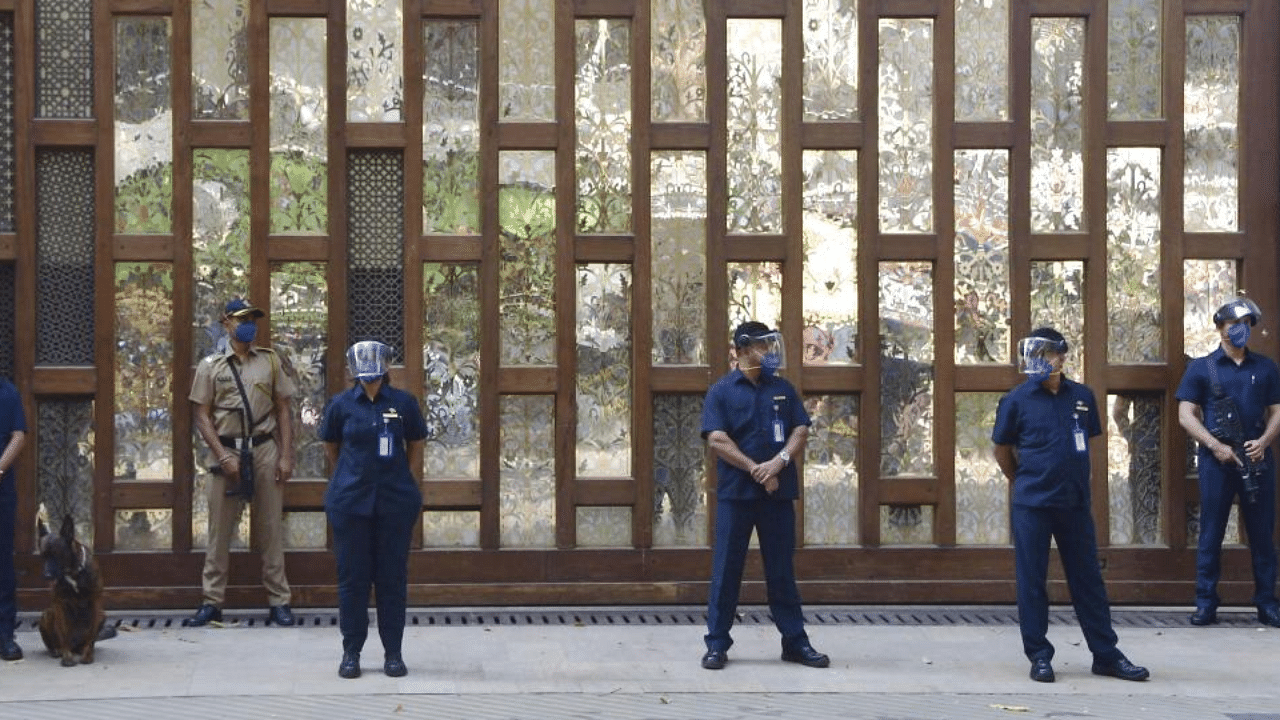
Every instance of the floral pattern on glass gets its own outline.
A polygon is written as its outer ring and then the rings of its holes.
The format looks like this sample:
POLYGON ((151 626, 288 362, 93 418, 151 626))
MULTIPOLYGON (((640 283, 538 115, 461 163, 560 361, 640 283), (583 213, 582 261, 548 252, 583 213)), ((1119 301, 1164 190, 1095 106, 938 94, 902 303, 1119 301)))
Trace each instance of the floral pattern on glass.
POLYGON ((318 436, 319 425, 327 399, 327 375, 325 371, 325 356, 328 346, 328 287, 324 263, 274 263, 272 267, 270 316, 272 345, 294 380, 297 389, 292 401, 295 424, 294 436, 295 460, 294 478, 328 478, 323 445, 318 436))
POLYGON ((1031 131, 1031 227, 1034 232, 1054 232, 1077 231, 1083 227, 1083 104, 1084 20, 1071 18, 1034 18, 1032 22, 1032 53, 1030 119, 1031 131))
POLYGON ((706 104, 706 16, 703 0, 650 0, 651 24, 651 118, 653 122, 705 122, 706 104))
POLYGON ((841 151, 806 151, 803 155, 803 252, 804 363, 816 365, 850 365, 857 362, 858 283, 857 266, 858 239, 857 230, 857 150, 841 151))
POLYGON ((228 300, 235 297, 248 298, 250 201, 249 154, 248 150, 214 149, 197 149, 193 151, 192 220, 193 317, 194 321, 191 364, 197 364, 203 357, 226 348, 227 336, 221 324, 222 309, 228 300))
POLYGON ((1113 363, 1150 363, 1163 361, 1163 319, 1161 311, 1161 234, 1160 230, 1161 192, 1161 151, 1157 148, 1113 148, 1107 152, 1107 242, 1108 360, 1113 363))
POLYGON ((300 233, 323 234, 328 228, 328 175, 327 156, 328 107, 325 20, 321 18, 271 18, 270 23, 270 153, 271 233, 300 233))
POLYGON ((427 480, 445 478, 479 479, 480 431, 480 326, 479 268, 475 265, 426 263, 423 269, 424 402, 428 433, 424 456, 424 476, 427 480))
POLYGON ((995 462, 992 450, 991 433, 1001 393, 965 393, 955 395, 955 473, 956 541, 958 545, 1007 545, 1011 542, 1009 497, 1011 484, 995 462))
POLYGON ((193 119, 204 120, 248 120, 249 82, 248 39, 249 0, 204 0, 190 4, 191 26, 200 30, 191 34, 191 51, 193 119))
POLYGON ((173 482, 172 390, 173 358, 177 355, 173 340, 173 269, 168 263, 117 263, 115 271, 115 317, 114 476, 116 480, 173 482))
POLYGON ((855 395, 806 396, 805 407, 812 421, 804 454, 803 492, 804 544, 810 546, 853 546, 859 544, 858 507, 859 472, 858 465, 858 429, 859 397, 855 395))
POLYGON ((933 216, 934 70, 933 63, 934 24, 932 20, 895 18, 879 20, 879 69, 878 73, 880 110, 878 124, 879 162, 879 228, 883 233, 925 233, 933 231, 933 216))
POLYGON ((879 264, 880 339, 881 366, 879 382, 881 450, 880 473, 883 477, 904 476, 931 476, 934 472, 933 439, 934 397, 933 270, 928 262, 883 262, 879 264))
POLYGON ((555 363, 555 302, 556 216, 554 152, 534 151, 510 151, 499 154, 499 230, 500 234, 499 299, 501 321, 500 340, 502 365, 550 365, 555 363))
POLYGON ((422 220, 424 233, 479 234, 479 146, 480 142, 479 89, 479 23, 474 21, 432 21, 423 22, 424 67, 422 220))
POLYGON ((1005 150, 961 150, 955 152, 955 233, 954 256, 955 280, 955 359, 958 364, 1009 362, 1011 306, 1009 246, 1009 152, 1005 150))
POLYGON ((631 426, 632 406, 631 383, 632 348, 630 323, 632 275, 630 265, 584 264, 577 268, 577 369, 576 392, 577 415, 576 472, 579 476, 612 477, 629 477, 631 472, 632 437, 631 426))
POLYGON ((728 194, 727 231, 731 233, 775 233, 781 230, 782 215, 781 198, 781 74, 782 70, 781 21, 772 19, 728 19, 727 24, 728 103, 726 176, 728 194))
POLYGON ((1212 16, 1186 17, 1186 50, 1183 93, 1184 171, 1184 229, 1189 232, 1233 232, 1239 229, 1240 123, 1241 51, 1241 20, 1238 15, 1212 16))
POLYGON ((403 15, 402 3, 377 0, 346 0, 347 43, 347 120, 351 122, 402 122, 404 82, 402 62, 403 15))
POLYGON ((169 18, 151 17, 117 17, 115 23, 115 93, 113 135, 115 186, 115 232, 119 234, 167 233, 171 231, 172 208, 173 123, 171 77, 171 27, 169 18))
POLYGON ((694 365, 706 363, 706 263, 707 170, 705 153, 700 152, 654 152, 651 159, 651 200, 652 307, 653 337, 652 362, 656 365, 694 365))
POLYGON ((1108 0, 1107 36, 1108 48, 1108 116, 1110 120, 1160 120, 1163 114, 1162 93, 1162 70, 1163 0, 1108 0))
POLYGON ((624 20, 580 19, 575 22, 576 40, 576 93, 575 102, 577 202, 576 233, 627 233, 631 231, 631 204, 632 84, 630 22, 624 20))
POLYGON ((554 429, 555 423, 554 396, 503 396, 500 401, 501 424, 500 429, 499 485, 500 489, 500 531, 502 547, 537 548, 555 547, 555 518, 554 429))
POLYGON ((858 39, 857 26, 858 0, 803 0, 804 77, 804 120, 809 121, 856 121, 859 117, 858 90, 858 39))
POLYGON ((1155 545, 1162 542, 1161 441, 1164 405, 1160 395, 1136 394, 1111 394, 1106 397, 1110 421, 1107 425, 1108 492, 1110 512, 1109 538, 1112 545, 1155 545))
POLYGON ((499 117, 501 121, 520 122, 550 122, 555 120, 555 48, 547 40, 554 37, 556 8, 554 0, 505 0, 498 4, 499 18, 499 117))
POLYGON ((1237 261, 1232 259, 1183 260, 1183 334, 1184 354, 1189 358, 1203 357, 1220 347, 1221 338, 1212 320, 1212 316, 1220 306, 1235 296, 1238 286, 1237 261))

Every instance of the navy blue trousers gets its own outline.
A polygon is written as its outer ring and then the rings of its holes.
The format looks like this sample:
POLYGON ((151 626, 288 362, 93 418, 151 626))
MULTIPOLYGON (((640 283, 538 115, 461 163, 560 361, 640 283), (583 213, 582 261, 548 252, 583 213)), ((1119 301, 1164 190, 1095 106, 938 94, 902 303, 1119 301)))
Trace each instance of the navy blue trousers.
POLYGON ((750 538, 753 528, 757 533, 765 574, 768 602, 774 622, 782 636, 783 650, 793 650, 810 643, 804 629, 802 608, 793 565, 796 525, 793 500, 760 499, 743 501, 723 500, 717 502, 712 574, 708 602, 708 632, 705 637, 707 650, 727 650, 733 643, 730 633, 735 617, 750 538))
POLYGON ((15 521, 17 498, 13 487, 14 479, 9 477, 7 488, 4 484, 4 478, 0 475, 0 639, 12 637, 16 626, 16 575, 14 559, 15 521))
POLYGON ((369 623, 368 608, 371 588, 376 592, 377 628, 386 655, 400 654, 405 624, 407 597, 408 557, 413 527, 420 515, 417 507, 401 512, 382 513, 371 517, 326 510, 333 532, 333 542, 338 574, 339 622, 344 651, 361 652, 367 638, 369 623))
POLYGON ((1109 604, 1098 560, 1094 523, 1089 508, 1042 508, 1014 505, 1011 514, 1015 548, 1018 610, 1020 627, 1025 653, 1030 660, 1053 659, 1054 648, 1047 638, 1049 611, 1047 584, 1051 538, 1056 541, 1075 612, 1090 650, 1098 662, 1113 662, 1123 656, 1117 648, 1118 638, 1112 627, 1109 604))
MULTIPOLYGON (((1213 458, 1199 457, 1200 527, 1197 555, 1196 588, 1196 606, 1216 611, 1220 601, 1217 588, 1221 573, 1221 549, 1232 504, 1242 491, 1242 481, 1238 472, 1225 468, 1213 458)), ((1257 503, 1240 503, 1240 519, 1244 525, 1250 550, 1255 584, 1254 603, 1260 610, 1277 606, 1276 586, 1277 580, 1277 551, 1273 540, 1276 489, 1272 462, 1266 464, 1257 503)))

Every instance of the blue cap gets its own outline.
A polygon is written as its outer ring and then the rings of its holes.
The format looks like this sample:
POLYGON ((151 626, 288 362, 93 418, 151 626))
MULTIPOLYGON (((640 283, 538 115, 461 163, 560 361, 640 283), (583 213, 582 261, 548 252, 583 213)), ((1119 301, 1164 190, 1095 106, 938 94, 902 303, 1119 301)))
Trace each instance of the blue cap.
POLYGON ((265 312, 257 308, 250 305, 244 300, 240 298, 235 298, 227 303, 224 310, 224 316, 241 320, 258 319, 265 316, 265 312))

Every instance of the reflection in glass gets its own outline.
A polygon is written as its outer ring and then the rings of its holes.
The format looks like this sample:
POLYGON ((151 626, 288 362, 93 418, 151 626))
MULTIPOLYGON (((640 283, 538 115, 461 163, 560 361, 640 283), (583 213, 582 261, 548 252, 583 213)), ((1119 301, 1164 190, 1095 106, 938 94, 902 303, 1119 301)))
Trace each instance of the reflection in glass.
POLYGON ((1240 106, 1241 44, 1241 19, 1239 15, 1187 16, 1186 21, 1186 40, 1185 77, 1183 89, 1184 167, 1184 225, 1187 232, 1236 231, 1239 227, 1240 106))
POLYGON ((28 437, 28 445, 34 444, 33 455, 35 461, 37 517, 45 518, 55 532, 67 514, 74 518, 76 538, 88 547, 93 547, 95 535, 93 515, 95 434, 93 421, 95 404, 90 400, 67 400, 41 399, 36 402, 36 418, 27 424, 35 439, 28 437))
POLYGON ((881 506, 880 519, 881 546, 908 545, 933 545, 933 530, 934 506, 915 506, 907 507, 881 506))
POLYGON ((880 386, 881 415, 880 419, 881 445, 880 472, 882 476, 931 476, 934 472, 933 441, 934 404, 933 389, 934 378, 933 281, 932 265, 927 262, 881 262, 879 284, 881 355, 880 386))
POLYGON ((651 0, 651 118, 653 122, 705 122, 706 98, 706 15, 702 0, 651 0))
POLYGON ((423 548, 479 548, 480 513, 475 511, 448 511, 428 510, 423 512, 423 548))
POLYGON ((455 478, 479 478, 479 455, 480 307, 478 269, 476 265, 426 263, 423 267, 424 404, 428 433, 424 455, 424 479, 455 478))
POLYGON ((576 507, 577 547, 630 547, 632 543, 632 508, 628 506, 622 507, 576 507))
POLYGON ((172 551, 172 519, 173 511, 169 509, 129 509, 114 511, 114 551, 172 551))
POLYGON ((1084 335, 1084 312, 1085 288, 1084 263, 1080 261, 1037 261, 1031 263, 1030 302, 1031 328, 1051 327, 1059 331, 1068 342, 1069 348, 1064 369, 1066 376, 1081 382, 1085 376, 1084 335))
POLYGON ((679 395, 655 394, 653 398, 654 486, 653 543, 655 547, 702 547, 707 545, 708 524, 706 498, 704 486, 707 469, 705 445, 701 437, 701 416, 704 398, 700 395, 679 395))
POLYGON ((1005 121, 1009 119, 1009 39, 1010 30, 1008 0, 955 0, 955 120, 961 122, 982 122, 1005 121))
POLYGON ((142 480, 170 482, 173 478, 172 451, 172 360, 176 355, 173 339, 173 267, 165 263, 117 263, 115 270, 115 301, 114 426, 115 430, 114 477, 118 480, 142 480))
POLYGON ((804 526, 803 533, 805 545, 855 545, 859 544, 857 507, 859 476, 857 459, 859 397, 854 395, 807 396, 804 405, 812 421, 805 449, 803 479, 804 526))
POLYGON ((292 403, 295 421, 294 441, 296 464, 293 476, 297 478, 324 478, 328 476, 323 448, 318 436, 319 425, 327 399, 327 379, 324 358, 328 345, 328 289, 324 263, 272 263, 270 316, 272 348, 279 354, 295 381, 296 391, 292 403))
POLYGON ((248 297, 249 239, 249 154, 248 150, 196 149, 193 153, 193 177, 192 190, 193 310, 194 326, 191 361, 193 365, 217 349, 225 347, 226 335, 220 323, 223 306, 232 297, 248 297))
POLYGON ((1084 20, 1075 18, 1032 18, 1031 117, 1031 225, 1034 232, 1079 231, 1083 225, 1083 104, 1084 20))
MULTIPOLYGON (((1200 502, 1188 502, 1187 507, 1187 546, 1195 549, 1198 545, 1200 525, 1200 502)), ((1234 503, 1230 510, 1228 519, 1224 533, 1223 547, 1241 546, 1238 505, 1234 503)))
POLYGON ((171 230, 173 134, 172 93, 170 82, 171 45, 170 20, 166 17, 136 17, 118 16, 115 25, 114 159, 115 185, 115 232, 122 234, 167 233, 171 230))
POLYGON ((781 21, 772 19, 731 19, 727 20, 728 92, 726 181, 728 186, 727 231, 733 233, 775 233, 781 230, 781 39, 781 21))
POLYGON ((554 37, 555 4, 554 0, 505 0, 498 4, 499 16, 499 116, 501 121, 526 122, 555 121, 555 60, 554 45, 547 42, 554 37))
POLYGON ((423 126, 423 232, 428 233, 479 234, 479 24, 475 21, 432 20, 423 22, 424 69, 423 126))
POLYGON ((728 323, 724 337, 725 347, 732 348, 730 339, 735 328, 742 323, 751 320, 759 321, 774 329, 780 329, 782 294, 782 269, 780 263, 732 263, 728 264, 728 323))
POLYGON ((804 64, 804 121, 855 121, 859 117, 858 94, 858 47, 857 22, 858 0, 804 0, 803 9, 804 64))
POLYGON ((554 396, 503 396, 500 401, 500 530, 502 547, 546 548, 555 547, 554 396))
POLYGON ((290 511, 283 513, 282 520, 284 531, 284 546, 286 550, 322 550, 327 548, 327 521, 326 514, 322 511, 290 511))
POLYGON ((992 452, 991 433, 1001 393, 974 393, 956 393, 955 446, 956 541, 960 545, 1006 545, 1010 543, 1010 514, 1009 502, 1010 484, 995 462, 992 452))
POLYGON ((934 84, 933 51, 934 29, 932 19, 880 19, 879 26, 879 97, 880 107, 878 128, 879 150, 879 223, 881 231, 887 233, 931 232, 933 228, 933 105, 934 84))
POLYGON ((631 231, 631 99, 632 85, 630 24, 627 20, 580 19, 575 22, 576 40, 576 94, 575 101, 577 200, 576 233, 626 233, 631 231))
POLYGON ((1163 321, 1161 313, 1160 215, 1161 211, 1161 151, 1157 148, 1112 148, 1107 153, 1107 206, 1108 360, 1113 363, 1148 363, 1163 361, 1163 321))
POLYGON ((1005 150, 957 150, 955 154, 955 238, 954 253, 955 275, 955 358, 957 363, 1009 363, 1009 323, 1011 317, 1009 247, 1009 152, 1005 150))
POLYGON ((1191 358, 1204 356, 1217 349, 1222 339, 1212 320, 1212 316, 1221 305, 1235 296, 1238 286, 1236 261, 1230 259, 1208 260, 1189 260, 1183 260, 1183 290, 1184 304, 1183 321, 1184 353, 1191 358))
POLYGON ((326 21, 322 18, 271 18, 270 23, 270 153, 271 233, 306 233, 323 234, 327 229, 327 119, 328 100, 326 80, 326 21))
POLYGON ((576 473, 581 476, 629 477, 631 473, 632 434, 631 429, 632 400, 631 393, 631 271, 629 265, 586 264, 577 266, 577 380, 576 384, 577 424, 576 473))
POLYGON ((1109 0, 1107 24, 1108 58, 1108 119, 1113 120, 1157 120, 1162 118, 1162 30, 1163 0, 1109 0))
POLYGON ((403 28, 402 3, 379 0, 346 0, 347 50, 347 119, 351 122, 398 122, 402 121, 403 96, 402 39, 404 35, 403 28))
POLYGON ((1152 545, 1161 542, 1161 432, 1164 409, 1160 395, 1125 394, 1107 396, 1107 407, 1111 420, 1108 426, 1108 491, 1110 507, 1110 544, 1115 545, 1152 545))
POLYGON ((200 30, 191 34, 193 119, 202 120, 247 120, 249 96, 248 38, 249 0, 205 0, 190 4, 192 27, 200 30))
POLYGON ((858 279, 857 274, 857 150, 842 151, 804 151, 803 156, 803 250, 804 363, 818 365, 849 365, 857 362, 858 279))
POLYGON ((550 365, 555 363, 555 260, 556 256, 554 151, 511 151, 499 153, 499 206, 500 244, 499 289, 501 325, 501 365, 550 365))
POLYGON ((653 333, 652 362, 656 365, 693 365, 706 363, 706 235, 707 189, 706 156, 701 152, 672 152, 654 151, 651 160, 652 309, 653 333))

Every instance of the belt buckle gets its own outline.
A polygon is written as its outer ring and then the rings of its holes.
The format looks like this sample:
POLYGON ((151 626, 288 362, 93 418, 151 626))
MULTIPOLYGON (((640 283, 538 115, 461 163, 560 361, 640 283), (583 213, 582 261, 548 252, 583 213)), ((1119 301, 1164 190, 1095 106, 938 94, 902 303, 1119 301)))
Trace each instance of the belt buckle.
POLYGON ((241 437, 234 438, 235 449, 240 450, 244 450, 249 439, 241 437))

